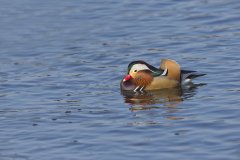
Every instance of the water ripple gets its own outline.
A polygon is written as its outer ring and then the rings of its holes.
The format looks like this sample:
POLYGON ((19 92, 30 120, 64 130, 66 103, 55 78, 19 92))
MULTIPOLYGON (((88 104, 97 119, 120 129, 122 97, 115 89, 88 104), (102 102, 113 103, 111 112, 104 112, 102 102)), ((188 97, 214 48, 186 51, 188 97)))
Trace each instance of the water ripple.
POLYGON ((106 0, 102 2, 84 0, 80 3, 76 1, 53 1, 46 3, 27 0, 17 1, 1 1, 0 18, 1 22, 0 57, 0 99, 1 103, 0 112, 0 144, 0 157, 5 160, 16 159, 22 160, 41 159, 98 159, 160 159, 192 159, 196 158, 214 160, 226 159, 237 160, 239 156, 239 92, 240 88, 239 81, 239 12, 240 4, 237 0, 199 1, 181 1, 171 0, 140 2, 106 0), (142 59, 158 67, 161 58, 172 58, 181 64, 182 68, 199 71, 208 75, 199 78, 194 81, 197 87, 184 90, 180 89, 169 91, 136 95, 120 93, 119 85, 121 78, 126 74, 128 63, 134 60, 142 59))

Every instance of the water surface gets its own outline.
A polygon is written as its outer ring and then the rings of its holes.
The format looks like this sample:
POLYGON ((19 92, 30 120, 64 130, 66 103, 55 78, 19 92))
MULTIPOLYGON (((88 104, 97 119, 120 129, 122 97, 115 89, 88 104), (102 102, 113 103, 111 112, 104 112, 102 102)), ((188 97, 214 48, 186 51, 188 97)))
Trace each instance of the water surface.
POLYGON ((239 118, 240 112, 239 108, 240 100, 239 68, 240 60, 239 54, 240 18, 240 3, 236 0, 220 0, 178 1, 174 0, 135 2, 109 0, 101 2, 85 0, 79 1, 50 1, 15 0, 11 1, 1 1, 0 16, 1 25, 0 30, 0 137, 0 156, 2 160, 33 160, 37 159, 46 160, 57 160, 61 159, 74 160, 82 159, 87 160, 98 159, 102 160, 119 159, 166 159, 170 160, 177 159, 191 160, 196 158, 206 160, 237 160, 240 156, 239 118), (206 83, 186 91, 176 90, 169 92, 133 97, 122 95, 119 86, 120 79, 126 74, 128 63, 134 60, 142 59, 157 67, 161 58, 170 58, 176 60, 185 69, 195 70, 208 74, 195 80, 195 84, 206 83))

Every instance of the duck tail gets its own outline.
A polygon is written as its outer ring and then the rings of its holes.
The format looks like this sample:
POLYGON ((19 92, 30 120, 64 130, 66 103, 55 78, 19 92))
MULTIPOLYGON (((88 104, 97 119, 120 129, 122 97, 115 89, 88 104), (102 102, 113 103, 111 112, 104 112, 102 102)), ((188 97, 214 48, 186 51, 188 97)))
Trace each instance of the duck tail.
POLYGON ((198 73, 195 71, 185 70, 181 70, 181 81, 182 83, 191 82, 192 79, 202 76, 206 75, 207 74, 198 73))

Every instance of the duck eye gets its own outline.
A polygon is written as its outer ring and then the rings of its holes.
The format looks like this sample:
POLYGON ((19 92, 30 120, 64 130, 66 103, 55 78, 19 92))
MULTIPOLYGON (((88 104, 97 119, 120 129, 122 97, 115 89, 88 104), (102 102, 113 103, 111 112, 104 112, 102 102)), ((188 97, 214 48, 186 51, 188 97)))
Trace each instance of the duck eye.
POLYGON ((134 72, 137 72, 137 70, 134 70, 134 72))

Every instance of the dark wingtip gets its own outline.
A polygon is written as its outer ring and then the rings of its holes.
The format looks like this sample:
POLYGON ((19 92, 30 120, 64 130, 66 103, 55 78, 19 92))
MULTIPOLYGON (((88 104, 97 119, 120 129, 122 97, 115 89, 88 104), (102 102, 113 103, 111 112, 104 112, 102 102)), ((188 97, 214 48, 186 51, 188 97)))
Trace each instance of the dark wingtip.
POLYGON ((190 73, 189 78, 193 79, 194 78, 200 77, 205 75, 207 74, 197 73, 193 73, 195 74, 191 74, 190 73))
POLYGON ((199 77, 207 75, 203 73, 199 73, 195 71, 183 70, 182 69, 181 74, 182 80, 189 78, 189 79, 193 79, 199 77))

